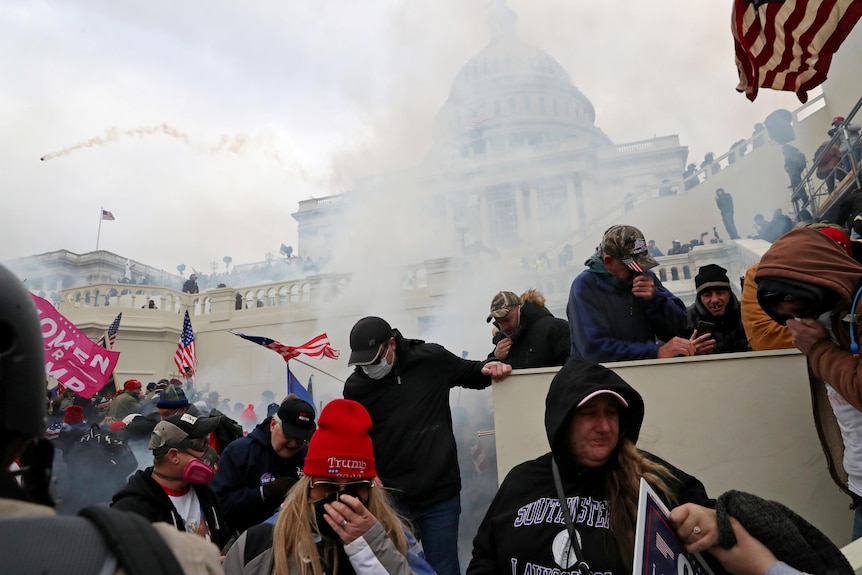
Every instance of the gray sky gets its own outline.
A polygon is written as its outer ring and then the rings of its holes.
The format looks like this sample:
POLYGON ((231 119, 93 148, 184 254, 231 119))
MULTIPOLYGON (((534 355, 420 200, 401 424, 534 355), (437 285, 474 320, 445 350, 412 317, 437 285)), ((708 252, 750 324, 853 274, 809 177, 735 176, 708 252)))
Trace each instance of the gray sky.
MULTIPOLYGON (((491 0, 401 0, 347 1, 204 0, 128 2, 106 0, 3 0, 0 22, 0 146, 2 240, 0 260, 64 248, 81 254, 95 248, 100 205, 114 213, 116 221, 102 223, 100 248, 173 272, 180 262, 208 274, 211 261, 230 255, 235 263, 259 261, 283 243, 296 245, 295 213, 299 201, 349 190, 354 177, 416 165, 431 145, 431 125, 461 67, 488 42, 491 0)), ((596 123, 616 144, 676 133, 690 150, 689 162, 700 163, 705 152, 724 153, 734 141, 751 136, 752 126, 776 108, 797 108, 796 96, 763 90, 754 104, 737 92, 730 19, 731 2, 662 1, 574 2, 570 0, 508 0, 519 16, 519 36, 557 59, 596 108, 596 123)))

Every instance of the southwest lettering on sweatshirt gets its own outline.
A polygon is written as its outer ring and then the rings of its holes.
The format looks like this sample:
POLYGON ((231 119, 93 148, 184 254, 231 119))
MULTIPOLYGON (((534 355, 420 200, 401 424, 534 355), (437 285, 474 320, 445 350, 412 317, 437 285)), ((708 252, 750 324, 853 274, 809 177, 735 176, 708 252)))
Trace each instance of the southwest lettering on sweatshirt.
MULTIPOLYGON (((543 497, 524 505, 518 510, 513 526, 518 527, 541 524, 566 524, 562 513, 562 509, 557 498, 547 498, 543 497)), ((583 497, 575 496, 567 498, 567 503, 572 514, 574 523, 587 525, 592 527, 610 529, 609 503, 605 500, 597 500, 590 497, 583 497)))
MULTIPOLYGON (((517 559, 511 559, 511 575, 580 575, 577 570, 564 570, 557 567, 547 567, 528 562, 524 566, 523 570, 519 571, 517 559)), ((605 572, 593 571, 593 575, 613 575, 612 571, 605 572)))

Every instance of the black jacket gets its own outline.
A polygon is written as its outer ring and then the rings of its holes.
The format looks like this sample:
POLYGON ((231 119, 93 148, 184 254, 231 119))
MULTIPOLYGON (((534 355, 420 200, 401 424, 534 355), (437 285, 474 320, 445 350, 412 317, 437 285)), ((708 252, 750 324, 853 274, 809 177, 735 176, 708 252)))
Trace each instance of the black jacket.
MULTIPOLYGON (((500 360, 516 369, 546 367, 563 365, 569 357, 571 348, 568 321, 554 317, 546 307, 530 300, 523 301, 520 314, 520 325, 512 337, 513 341, 506 359, 500 360)), ((497 332, 491 341, 495 345, 507 336, 501 332, 497 332)), ((495 359, 493 349, 487 359, 495 359)))
POLYGON ((416 509, 421 509, 460 494, 461 483, 449 401, 449 390, 455 386, 481 390, 491 384, 491 378, 480 373, 485 362, 461 359, 439 345, 412 339, 405 339, 398 330, 392 330, 396 341, 396 359, 393 368, 384 379, 372 380, 358 366, 345 383, 343 397, 360 403, 369 411, 373 424, 370 434, 373 444, 377 471, 385 486, 395 490, 395 498, 416 509))
MULTIPOLYGON (((502 483, 490 506, 474 540, 473 556, 466 573, 476 575, 574 572, 574 561, 570 565, 563 553, 568 549, 568 536, 551 470, 552 456, 556 459, 575 528, 579 536, 583 557, 595 574, 626 575, 632 571, 621 556, 610 526, 611 502, 605 492, 605 482, 608 464, 595 468, 580 467, 576 462, 568 441, 570 415, 580 401, 589 394, 600 389, 615 391, 625 398, 630 407, 620 409, 620 434, 636 442, 644 414, 643 400, 636 390, 607 368, 572 357, 553 380, 546 401, 545 425, 551 452, 513 468, 502 483)), ((679 482, 674 485, 678 503, 689 502, 712 506, 700 481, 646 452, 641 452, 648 458, 665 466, 679 482)))
POLYGON ((687 313, 690 334, 696 328, 699 321, 714 323, 713 336, 716 341, 713 353, 743 352, 751 350, 741 319, 740 305, 737 296, 731 292, 731 298, 723 316, 718 318, 709 313, 697 296, 694 304, 687 309, 687 313))
MULTIPOLYGON (((173 525, 180 531, 185 531, 184 522, 165 491, 152 477, 153 466, 144 470, 140 470, 130 477, 127 485, 113 496, 112 508, 119 510, 133 512, 146 518, 152 523, 163 521, 173 525)), ((212 542, 221 549, 226 545, 233 534, 225 522, 221 507, 212 489, 207 485, 191 485, 199 500, 209 529, 212 542)))

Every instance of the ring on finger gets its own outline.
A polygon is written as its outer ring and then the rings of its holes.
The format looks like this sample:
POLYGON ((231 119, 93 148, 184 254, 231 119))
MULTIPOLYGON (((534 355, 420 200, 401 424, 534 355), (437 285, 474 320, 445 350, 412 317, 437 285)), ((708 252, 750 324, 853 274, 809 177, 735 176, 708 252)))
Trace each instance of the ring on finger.
POLYGON ((699 535, 702 533, 702 529, 697 525, 695 525, 692 531, 692 534, 695 535, 699 535))
POLYGON ((342 529, 345 528, 348 523, 348 522, 345 518, 341 523, 341 527, 342 529))

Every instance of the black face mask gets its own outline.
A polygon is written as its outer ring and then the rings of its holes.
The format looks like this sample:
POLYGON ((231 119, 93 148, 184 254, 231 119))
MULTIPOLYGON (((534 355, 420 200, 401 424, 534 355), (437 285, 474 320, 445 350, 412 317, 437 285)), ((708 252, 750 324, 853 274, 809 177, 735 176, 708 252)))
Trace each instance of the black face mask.
POLYGON ((347 494, 361 500, 363 505, 367 505, 367 500, 360 497, 355 486, 346 485, 342 491, 338 492, 334 492, 313 503, 319 533, 323 538, 338 539, 338 536, 326 520, 324 516, 327 512, 323 505, 333 503, 339 500, 340 496, 347 494))
POLYGON ((324 516, 326 512, 324 505, 328 503, 332 503, 338 500, 339 493, 332 493, 314 503, 314 508, 319 534, 325 539, 338 539, 338 536, 326 520, 324 516))

